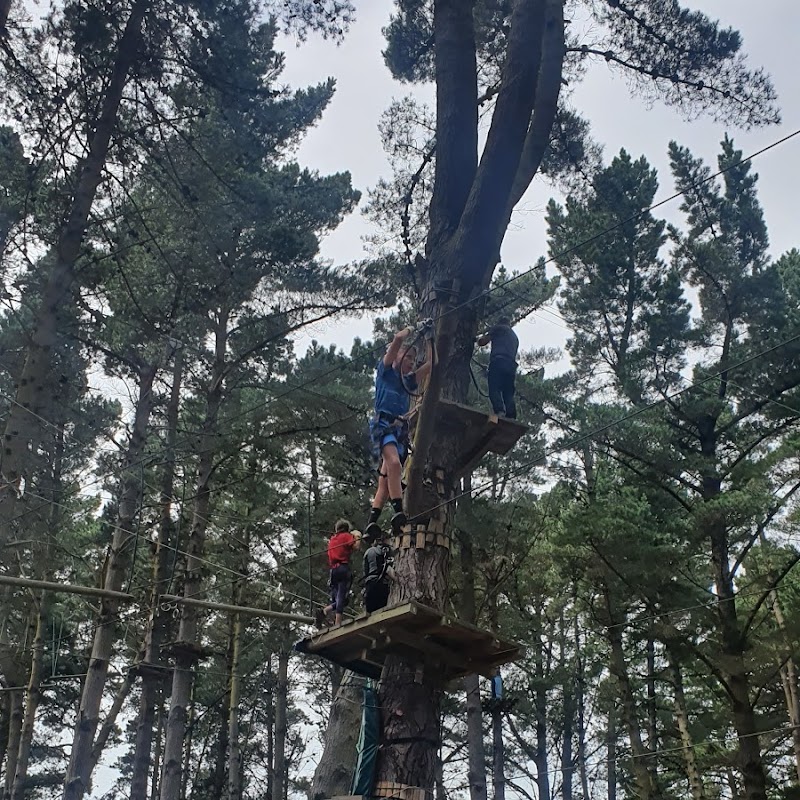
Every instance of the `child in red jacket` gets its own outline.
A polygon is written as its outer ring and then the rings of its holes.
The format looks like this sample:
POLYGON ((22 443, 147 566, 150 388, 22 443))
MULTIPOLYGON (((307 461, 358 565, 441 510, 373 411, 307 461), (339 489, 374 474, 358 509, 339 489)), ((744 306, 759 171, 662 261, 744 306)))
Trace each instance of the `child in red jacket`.
POLYGON ((351 531, 351 526, 349 521, 341 519, 336 522, 334 535, 329 539, 327 552, 330 570, 330 604, 323 609, 318 610, 316 620, 321 628, 329 612, 334 611, 336 625, 341 624, 344 610, 350 585, 352 581, 352 573, 350 567, 350 559, 353 552, 359 548, 361 535, 359 531, 351 531))

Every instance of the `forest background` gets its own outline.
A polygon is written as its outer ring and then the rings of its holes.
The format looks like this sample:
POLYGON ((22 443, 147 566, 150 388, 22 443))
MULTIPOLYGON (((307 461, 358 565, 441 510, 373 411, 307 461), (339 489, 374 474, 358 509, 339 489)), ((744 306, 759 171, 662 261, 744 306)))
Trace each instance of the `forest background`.
MULTIPOLYGON (((104 571, 137 600, 134 606, 7 591, 3 609, 3 771, 7 796, 137 796, 138 786, 158 797, 283 797, 307 790, 317 737, 341 678, 328 667, 289 656, 295 631, 235 615, 211 614, 189 621, 155 598, 153 585, 209 599, 304 613, 324 598, 323 536, 340 513, 356 518, 365 507, 371 479, 364 432, 375 349, 408 313, 400 207, 391 189, 372 198, 372 240, 365 256, 353 249, 357 195, 377 182, 343 173, 373 149, 354 143, 352 132, 373 128, 350 108, 341 135, 324 128, 333 86, 304 87, 329 76, 303 49, 330 45, 302 41, 282 75, 269 30, 245 34, 246 7, 232 2, 225 16, 200 3, 186 16, 171 10, 148 34, 148 53, 112 127, 84 243, 75 250, 82 291, 55 308, 57 368, 33 420, 44 434, 3 506, 3 564, 8 574, 100 586, 104 571), (310 337, 350 338, 355 321, 386 313, 400 299, 399 316, 365 328, 349 352, 306 345, 310 337), (168 651, 191 624, 201 630, 202 652, 168 651), (206 51, 197 51, 194 24, 209 32, 206 51), (187 719, 167 718, 182 692, 187 719), (300 79, 312 63, 317 79, 300 79)), ((726 659, 744 656, 753 684, 749 697, 772 793, 789 798, 800 768, 796 658, 797 393, 798 260, 789 223, 793 141, 762 156, 752 169, 779 175, 756 186, 730 145, 716 146, 729 128, 706 123, 705 147, 667 152, 667 141, 690 142, 673 110, 649 111, 670 134, 660 140, 634 123, 628 108, 604 137, 602 108, 589 110, 575 98, 606 150, 605 170, 588 136, 526 201, 536 210, 551 195, 573 201, 548 208, 546 225, 527 213, 502 253, 511 270, 531 268, 543 251, 555 258, 493 296, 520 316, 536 311, 536 336, 528 335, 520 402, 534 432, 510 459, 489 462, 473 478, 485 490, 459 510, 461 580, 453 588, 453 611, 497 627, 528 645, 527 659, 505 675, 518 706, 505 719, 506 775, 495 765, 495 795, 558 796, 742 796, 737 697, 724 677, 726 659), (726 641, 709 556, 687 528, 696 515, 692 436, 711 418, 732 555, 731 590, 745 622, 736 642, 726 641), (676 183, 686 196, 653 216, 643 212, 659 195, 642 153, 657 168, 662 191, 676 183), (713 166, 720 151, 726 190, 697 189, 698 157, 713 166), (724 343, 740 349, 740 379, 714 370, 724 343), (561 254, 618 224, 601 245, 561 254), (694 381, 686 406, 662 402, 694 381), (561 361, 544 329, 569 340, 561 361), (635 271, 619 269, 635 253, 635 271)), ((3 131, 4 414, 8 415, 45 278, 69 242, 76 159, 92 152, 104 113, 114 67, 104 6, 71 3, 47 36, 29 40, 12 16, 5 62, 7 127, 3 131), (50 70, 54 42, 81 57, 50 70)), ((479 749, 467 733, 468 702, 454 692, 444 711, 442 795, 486 792, 487 761, 466 763, 479 749)), ((747 137, 731 126, 736 147, 772 143, 793 130, 790 122, 747 137)), ((424 222, 424 193, 412 206, 411 238, 424 222)), ((304 30, 303 3, 287 4, 296 35, 304 30)), ((395 148, 393 166, 413 172, 395 148)), ((365 38, 374 53, 378 38, 372 26, 365 38)), ((475 390, 486 391, 479 362, 475 390)), ((587 82, 578 90, 608 96, 587 82)), ((392 93, 374 92, 382 107, 392 93)))

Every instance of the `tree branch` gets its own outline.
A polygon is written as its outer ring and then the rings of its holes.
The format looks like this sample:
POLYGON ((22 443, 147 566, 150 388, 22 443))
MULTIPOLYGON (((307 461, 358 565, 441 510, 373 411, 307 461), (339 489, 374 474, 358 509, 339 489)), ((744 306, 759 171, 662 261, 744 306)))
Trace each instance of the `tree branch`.
POLYGON ((510 210, 517 204, 535 176, 549 145, 552 128, 556 116, 562 79, 563 63, 566 54, 563 0, 549 0, 546 14, 542 54, 532 123, 529 127, 511 192, 510 210))

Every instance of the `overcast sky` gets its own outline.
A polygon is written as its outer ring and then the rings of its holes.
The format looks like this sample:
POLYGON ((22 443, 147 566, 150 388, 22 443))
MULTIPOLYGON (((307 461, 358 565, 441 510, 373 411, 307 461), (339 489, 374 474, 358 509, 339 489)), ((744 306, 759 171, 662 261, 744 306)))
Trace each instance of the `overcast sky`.
MULTIPOLYGON (((354 185, 364 193, 389 172, 376 129, 380 115, 393 98, 407 94, 411 89, 392 80, 380 54, 385 43, 380 30, 387 22, 394 4, 389 0, 357 0, 357 20, 341 47, 316 39, 296 47, 293 42, 282 41, 288 59, 284 80, 295 88, 333 77, 337 80, 337 93, 319 125, 311 131, 298 153, 301 164, 324 172, 351 171, 354 185)), ((574 106, 592 122, 594 138, 603 146, 606 162, 623 147, 635 157, 643 154, 659 171, 660 187, 656 200, 674 193, 668 168, 667 145, 673 138, 714 166, 725 128, 703 117, 688 123, 673 110, 657 104, 650 107, 631 95, 623 77, 610 71, 604 63, 595 63, 573 95, 574 106)), ((751 131, 728 129, 746 156, 800 127, 800 108, 796 56, 800 26, 800 1, 788 0, 685 0, 684 6, 704 12, 741 32, 751 65, 763 66, 772 76, 778 92, 783 122, 779 125, 751 131)), ((754 165, 760 176, 759 195, 765 211, 774 256, 800 243, 796 230, 795 196, 800 162, 800 136, 756 159, 754 165)), ((514 216, 502 250, 503 263, 510 269, 525 269, 546 251, 544 208, 549 198, 560 194, 537 178, 514 216)), ((323 255, 340 264, 364 257, 362 237, 372 229, 358 210, 324 241, 323 255)), ((524 347, 561 345, 567 332, 551 314, 536 313, 518 327, 524 347)), ((370 336, 372 324, 367 318, 359 323, 315 328, 314 336, 324 342, 335 342, 348 352, 354 334, 370 336)), ((657 212, 673 222, 681 222, 678 199, 657 212)), ((433 100, 432 88, 413 89, 417 96, 433 100)))

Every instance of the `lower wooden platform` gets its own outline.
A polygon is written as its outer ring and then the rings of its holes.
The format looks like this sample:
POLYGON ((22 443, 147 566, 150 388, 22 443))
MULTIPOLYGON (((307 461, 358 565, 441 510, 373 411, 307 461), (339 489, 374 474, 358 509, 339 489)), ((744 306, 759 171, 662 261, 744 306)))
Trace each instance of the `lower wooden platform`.
MULTIPOLYGON (((508 453, 522 436, 528 431, 528 427, 520 422, 502 417, 465 405, 451 401, 441 399, 437 402, 435 411, 437 428, 448 428, 455 431, 461 436, 462 446, 454 477, 458 478, 472 470, 488 452, 502 455, 508 453)), ((416 423, 416 414, 409 418, 410 432, 412 440, 416 423)))
POLYGON ((444 682, 469 674, 476 673, 491 677, 499 666, 522 657, 523 648, 517 643, 500 639, 496 634, 446 616, 422 604, 412 602, 366 614, 302 640, 295 645, 296 651, 317 655, 362 675, 379 679, 387 655, 399 654, 416 664, 433 667, 444 682))

